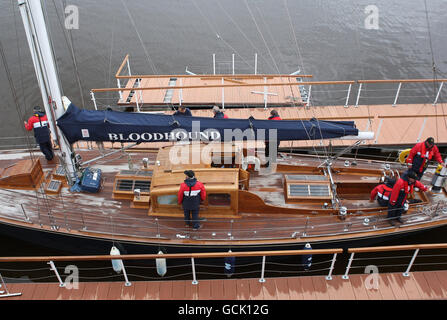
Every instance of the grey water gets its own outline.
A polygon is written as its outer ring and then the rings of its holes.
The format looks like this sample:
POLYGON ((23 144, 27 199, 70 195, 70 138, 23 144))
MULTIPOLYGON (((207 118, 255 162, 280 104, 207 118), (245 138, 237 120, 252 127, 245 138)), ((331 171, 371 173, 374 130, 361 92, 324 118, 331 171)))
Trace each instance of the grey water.
MULTIPOLYGON (((339 0, 137 0, 65 1, 43 1, 63 91, 78 107, 93 109, 89 89, 116 87, 115 73, 126 54, 130 54, 130 65, 133 74, 183 74, 186 68, 195 73, 212 73, 212 54, 216 54, 216 73, 232 73, 232 54, 235 54, 235 73, 255 73, 255 54, 259 55, 257 73, 292 73, 299 69, 304 74, 312 74, 314 81, 376 79, 408 79, 433 78, 432 61, 436 63, 437 77, 442 78, 447 72, 447 2, 442 0, 427 0, 427 13, 423 0, 339 0)), ((2 117, 0 132, 1 139, 0 144, 15 146, 13 137, 25 136, 21 123, 30 115, 33 105, 42 103, 16 0, 0 1, 0 35, 17 97, 18 111, 2 64, 0 71, 0 110, 2 117)), ((404 85, 398 102, 425 102, 434 100, 435 91, 432 84, 404 85)), ((313 88, 312 104, 343 104, 347 93, 345 87, 313 88)), ((379 92, 363 91, 368 98, 360 102, 374 104, 391 103, 398 84, 394 84, 379 92)), ((116 94, 97 94, 99 108, 115 104, 118 98, 116 94)), ((350 103, 356 102, 354 91, 350 103)))
MULTIPOLYGON (((116 87, 115 73, 126 54, 130 54, 130 66, 133 74, 183 74, 186 68, 195 73, 212 73, 212 55, 216 54, 216 73, 232 73, 231 56, 235 54, 235 73, 255 73, 255 53, 258 57, 257 73, 291 73, 300 69, 302 74, 312 74, 315 81, 375 79, 410 79, 433 78, 433 61, 439 78, 447 78, 447 0, 426 0, 427 12, 424 0, 178 0, 103 0, 97 1, 77 0, 67 1, 45 0, 43 4, 52 41, 63 92, 79 107, 93 109, 89 89, 116 87), (73 17, 69 5, 77 9, 78 26, 68 30, 64 25, 73 17)), ((16 102, 3 65, 0 61, 0 110, 1 114, 0 147, 26 147, 26 141, 33 141, 32 135, 23 131, 23 121, 29 117, 33 106, 42 104, 41 98, 16 0, 2 0, 0 4, 0 35, 17 100, 16 102)), ((432 102, 437 89, 432 84, 404 86, 400 102, 432 102)), ((346 88, 314 88, 312 95, 313 104, 330 105, 345 103, 346 88)), ((42 249, 7 238, 1 238, 0 251, 1 255, 43 254, 42 249)), ((397 84, 378 92, 365 90, 362 103, 377 104, 392 103, 397 84)), ((435 229, 427 235, 401 239, 398 243, 445 242, 444 229, 435 229)), ((117 95, 108 93, 97 96, 99 108, 115 104, 118 99, 117 95)), ((349 102, 354 103, 355 95, 354 91, 349 102)), ((440 101, 446 101, 444 92, 440 101)))

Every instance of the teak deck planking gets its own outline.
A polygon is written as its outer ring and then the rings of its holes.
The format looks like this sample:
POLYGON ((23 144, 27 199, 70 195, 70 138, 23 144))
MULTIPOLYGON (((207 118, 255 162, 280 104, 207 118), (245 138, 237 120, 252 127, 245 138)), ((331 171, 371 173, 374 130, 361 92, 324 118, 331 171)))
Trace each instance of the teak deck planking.
POLYGON ((399 273, 388 273, 378 274, 378 289, 366 286, 368 274, 355 274, 349 275, 349 279, 342 279, 340 275, 333 276, 331 280, 326 280, 324 276, 269 278, 263 283, 256 279, 199 280, 196 286, 189 280, 157 281, 142 281, 132 282, 131 286, 125 286, 123 282, 81 282, 78 289, 61 288, 58 283, 6 283, 9 293, 23 293, 19 296, 3 298, 5 300, 424 300, 447 299, 447 271, 411 272, 408 278, 399 273))

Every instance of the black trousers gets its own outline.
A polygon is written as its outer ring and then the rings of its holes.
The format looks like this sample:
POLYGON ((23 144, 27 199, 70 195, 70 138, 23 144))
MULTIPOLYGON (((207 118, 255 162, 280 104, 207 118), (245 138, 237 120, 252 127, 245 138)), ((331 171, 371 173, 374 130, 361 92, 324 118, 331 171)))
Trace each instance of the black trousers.
POLYGON ((51 141, 47 141, 49 142, 39 143, 39 145, 40 149, 45 156, 46 160, 50 161, 51 160, 53 159, 54 155, 52 147, 51 141))
POLYGON ((382 198, 379 198, 378 196, 377 201, 380 206, 387 207, 388 205, 388 200, 386 200, 382 198))
POLYGON ((199 219, 199 208, 195 209, 185 209, 184 207, 184 219, 186 224, 191 225, 191 223, 193 224, 193 228, 197 228, 200 226, 199 219))
POLYGON ((399 205, 392 205, 388 204, 388 211, 387 218, 392 219, 392 220, 400 218, 400 217, 404 211, 404 210, 403 206, 399 205))

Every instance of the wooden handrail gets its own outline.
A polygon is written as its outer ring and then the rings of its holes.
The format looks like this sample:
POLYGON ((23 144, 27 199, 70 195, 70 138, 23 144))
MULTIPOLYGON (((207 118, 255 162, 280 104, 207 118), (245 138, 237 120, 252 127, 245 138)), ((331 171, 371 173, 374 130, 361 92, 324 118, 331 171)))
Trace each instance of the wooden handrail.
POLYGON ((447 248, 447 244, 418 244, 414 245, 410 245, 392 246, 367 247, 363 248, 352 248, 348 249, 349 254, 350 253, 365 253, 374 252, 397 251, 411 250, 422 249, 445 249, 447 248))
POLYGON ((274 256, 277 256, 319 254, 329 254, 342 253, 344 249, 312 249, 308 250, 293 250, 271 251, 260 251, 238 252, 227 252, 205 253, 190 253, 168 254, 147 254, 115 255, 98 255, 76 256, 57 256, 23 257, 0 257, 0 262, 31 262, 62 261, 99 261, 119 259, 124 260, 139 260, 163 258, 169 259, 178 258, 176 259, 185 258, 211 258, 234 257, 274 256))
MULTIPOLYGON (((321 249, 299 250, 260 251, 234 252, 189 253, 161 254, 143 254, 111 255, 96 255, 74 256, 43 256, 21 257, 0 257, 0 262, 35 262, 58 261, 102 261, 118 259, 125 260, 138 260, 164 258, 169 259, 211 258, 236 257, 272 256, 305 255, 311 254, 313 255, 343 253, 343 249, 339 248, 337 249, 321 249)), ((420 249, 447 249, 447 243, 439 243, 435 244, 417 244, 411 245, 389 246, 368 247, 358 248, 349 248, 347 253, 364 253, 377 252, 404 251, 420 249)))
POLYGON ((395 79, 391 80, 358 80, 357 83, 401 83, 399 82, 406 83, 413 83, 420 82, 424 83, 431 82, 446 82, 447 80, 447 79, 399 79, 395 79))
POLYGON ((120 78, 124 76, 119 76, 119 75, 121 72, 124 66, 128 60, 129 58, 129 54, 127 54, 124 59, 118 70, 115 75, 116 78, 120 78))
POLYGON ((279 74, 234 74, 236 75, 228 74, 218 74, 208 75, 204 74, 200 75, 174 74, 170 74, 168 75, 130 75, 114 76, 117 78, 122 79, 149 78, 155 78, 153 79, 162 78, 202 78, 208 80, 221 80, 222 78, 227 79, 261 79, 265 78, 269 79, 276 78, 310 78, 314 75, 301 75, 279 74))
POLYGON ((111 88, 91 89, 92 92, 113 92, 122 91, 145 90, 156 90, 179 89, 199 89, 216 88, 239 87, 262 87, 266 86, 268 87, 279 86, 302 85, 328 85, 332 84, 336 85, 345 84, 354 84, 356 81, 325 81, 321 82, 317 81, 307 82, 274 83, 267 83, 245 84, 227 84, 205 85, 176 86, 143 87, 139 87, 135 88, 134 87, 118 88, 111 88))

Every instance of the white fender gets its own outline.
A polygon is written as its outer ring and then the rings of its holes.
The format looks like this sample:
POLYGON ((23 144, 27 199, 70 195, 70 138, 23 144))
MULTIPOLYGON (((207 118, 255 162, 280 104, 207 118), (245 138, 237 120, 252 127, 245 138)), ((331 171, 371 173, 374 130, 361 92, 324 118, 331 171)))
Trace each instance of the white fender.
MULTIPOLYGON (((166 259, 164 258, 157 258, 156 260, 156 264, 157 272, 160 276, 164 276, 166 274, 167 270, 166 259)), ((163 251, 162 253, 161 249, 158 253, 159 255, 163 255, 163 251)))
MULTIPOLYGON (((118 273, 120 273, 122 270, 122 260, 120 259, 114 259, 110 260, 112 261, 113 270, 118 273)), ((110 253, 110 255, 120 255, 120 251, 114 246, 112 246, 110 253)))

